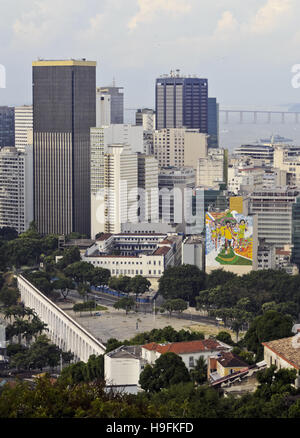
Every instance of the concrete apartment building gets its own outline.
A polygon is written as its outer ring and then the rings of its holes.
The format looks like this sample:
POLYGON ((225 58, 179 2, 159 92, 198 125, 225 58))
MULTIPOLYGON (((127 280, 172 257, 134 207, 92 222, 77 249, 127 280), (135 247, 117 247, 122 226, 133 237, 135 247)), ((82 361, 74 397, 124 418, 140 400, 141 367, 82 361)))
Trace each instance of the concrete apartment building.
POLYGON ((250 213, 257 215, 257 226, 258 238, 265 239, 265 244, 273 244, 277 248, 283 248, 285 244, 292 244, 292 207, 300 193, 300 190, 296 187, 276 187, 272 189, 261 188, 254 191, 249 195, 249 205, 250 213))
POLYGON ((154 131, 153 136, 153 141, 154 155, 158 162, 160 167, 167 167, 171 166, 180 167, 191 167, 196 168, 198 159, 203 158, 207 156, 207 134, 202 133, 196 129, 173 128, 171 129, 163 129, 158 131, 154 131))
POLYGON ((274 168, 279 169, 286 172, 287 176, 287 185, 295 185, 300 186, 300 147, 296 146, 291 146, 285 145, 287 146, 279 146, 275 147, 274 154, 274 168))
POLYGON ((33 107, 31 106, 23 105, 25 106, 15 107, 15 147, 20 151, 24 151, 26 146, 33 145, 33 107))
POLYGON ((156 119, 155 112, 153 109, 144 108, 142 109, 138 109, 136 113, 136 125, 138 126, 142 126, 144 131, 151 131, 155 130, 156 123, 156 119))
POLYGON ((28 228, 30 223, 33 219, 33 152, 32 147, 24 147, 24 152, 19 151, 14 147, 5 147, 0 150, 0 227, 10 227, 15 228, 18 233, 25 232, 28 228))
POLYGON ((197 186, 204 186, 213 188, 225 183, 225 185, 227 180, 226 171, 226 151, 223 149, 210 149, 207 155, 203 157, 199 157, 197 161, 197 167, 196 182, 197 186))

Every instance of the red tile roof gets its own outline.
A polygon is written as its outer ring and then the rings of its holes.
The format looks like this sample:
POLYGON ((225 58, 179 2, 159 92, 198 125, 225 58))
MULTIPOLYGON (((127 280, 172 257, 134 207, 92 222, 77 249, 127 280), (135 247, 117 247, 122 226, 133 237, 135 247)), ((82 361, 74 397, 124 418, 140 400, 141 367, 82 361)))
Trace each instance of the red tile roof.
POLYGON ((220 357, 217 358, 217 360, 223 367, 228 368, 226 367, 242 368, 246 368, 249 366, 246 362, 242 361, 239 357, 235 355, 231 352, 222 352, 220 356, 220 357))
POLYGON ((206 340, 200 340, 184 342, 171 343, 164 345, 158 344, 154 342, 145 345, 141 347, 151 351, 156 351, 162 354, 168 352, 172 352, 176 354, 194 353, 199 352, 212 351, 221 350, 225 348, 224 346, 217 341, 212 339, 208 339, 206 340))
POLYGON ((154 251, 153 255, 165 255, 170 251, 170 247, 165 246, 157 248, 155 252, 154 251))
POLYGON ((104 241, 110 238, 113 234, 109 233, 105 233, 102 235, 98 237, 100 238, 97 238, 97 241, 104 241))

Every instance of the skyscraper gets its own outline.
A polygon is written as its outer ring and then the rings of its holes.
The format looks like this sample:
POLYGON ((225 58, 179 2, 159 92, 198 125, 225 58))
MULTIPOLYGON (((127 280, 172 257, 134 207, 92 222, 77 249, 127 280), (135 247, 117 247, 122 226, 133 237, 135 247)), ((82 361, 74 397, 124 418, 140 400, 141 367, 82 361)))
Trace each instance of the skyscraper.
POLYGON ((219 105, 216 98, 208 98, 208 132, 209 136, 208 141, 208 148, 218 148, 219 146, 219 105))
POLYGON ((187 128, 198 129, 203 133, 208 133, 208 80, 196 77, 182 77, 177 69, 176 73, 171 71, 170 75, 164 75, 156 80, 156 130, 167 128, 187 128))
POLYGON ((13 227, 18 233, 22 233, 28 229, 30 223, 33 219, 33 154, 32 147, 26 146, 22 152, 13 147, 5 147, 0 150, 0 227, 13 227))
POLYGON ((15 136, 14 134, 15 130, 14 123, 15 111, 14 107, 1 106, 0 109, 0 148, 6 146, 14 146, 15 140, 15 136))
POLYGON ((31 106, 23 105, 25 106, 15 107, 15 146, 19 151, 24 151, 27 145, 32 145, 33 127, 33 107, 31 106))
POLYGON ((124 124, 124 98, 123 87, 109 86, 107 87, 97 87, 97 99, 103 99, 104 104, 102 106, 102 112, 106 107, 105 111, 107 114, 107 105, 111 104, 110 105, 110 124, 124 124), (106 97, 109 96, 110 98, 106 97))
POLYGON ((74 232, 90 235, 90 128, 96 125, 96 63, 83 60, 45 61, 33 62, 33 89, 34 173, 34 205, 35 219, 38 229, 42 233, 68 234, 74 232))

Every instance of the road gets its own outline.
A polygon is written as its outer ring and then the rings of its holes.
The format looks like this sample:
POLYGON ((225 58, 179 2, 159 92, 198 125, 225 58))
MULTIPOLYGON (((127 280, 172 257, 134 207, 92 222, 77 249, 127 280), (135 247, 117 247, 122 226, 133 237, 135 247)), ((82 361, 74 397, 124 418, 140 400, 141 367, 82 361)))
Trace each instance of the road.
MULTIPOLYGON (((210 324, 218 327, 218 324, 214 318, 208 317, 202 315, 198 315, 194 313, 188 313, 186 312, 181 314, 173 313, 171 318, 176 318, 194 322, 201 322, 206 324, 210 324)), ((98 304, 109 307, 113 307, 114 303, 118 301, 118 297, 107 296, 107 294, 93 291, 93 292, 88 294, 90 299, 94 299, 98 304)), ((144 314, 153 314, 153 308, 152 304, 138 304, 138 312, 144 314)), ((77 291, 71 291, 68 295, 74 298, 81 298, 77 291)), ((168 315, 168 312, 163 315, 168 315)), ((159 301, 159 299, 155 301, 159 301)))

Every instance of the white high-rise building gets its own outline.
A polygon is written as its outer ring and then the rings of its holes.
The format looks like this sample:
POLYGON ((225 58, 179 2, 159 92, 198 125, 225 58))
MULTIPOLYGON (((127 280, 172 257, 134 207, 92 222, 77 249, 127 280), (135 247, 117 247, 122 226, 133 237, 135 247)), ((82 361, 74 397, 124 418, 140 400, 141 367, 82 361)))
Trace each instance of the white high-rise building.
POLYGON ((107 94, 104 94, 97 90, 96 95, 96 126, 99 127, 109 125, 111 124, 111 96, 107 94))
POLYGON ((28 229, 30 223, 33 219, 33 149, 29 146, 25 146, 23 152, 14 147, 5 147, 0 150, 0 227, 11 227, 16 229, 18 233, 22 233, 28 229))
POLYGON ((159 204, 158 181, 158 163, 155 157, 142 154, 138 154, 138 186, 140 190, 139 192, 140 196, 139 201, 140 210, 139 221, 142 222, 147 223, 151 222, 154 223, 159 221, 159 204))
POLYGON ((222 183, 224 183, 226 178, 225 171, 225 153, 224 149, 210 149, 207 157, 200 158, 198 161, 197 170, 197 176, 196 181, 198 186, 215 187, 222 183))
POLYGON ((91 128, 91 172, 90 176, 91 186, 91 234, 93 239, 99 233, 108 230, 117 230, 112 232, 120 232, 121 223, 126 223, 128 220, 121 219, 122 213, 116 213, 121 207, 121 203, 118 207, 117 200, 119 193, 124 203, 126 200, 126 195, 123 196, 122 192, 123 188, 127 185, 128 196, 135 197, 130 191, 133 186, 137 191, 139 186, 147 195, 140 199, 141 208, 140 217, 134 219, 135 222, 146 221, 150 221, 150 213, 155 216, 158 209, 158 164, 155 158, 138 152, 142 152, 143 145, 141 141, 143 138, 141 127, 133 127, 129 125, 110 125, 112 126, 97 128, 91 128), (113 198, 111 197, 108 205, 108 193, 105 194, 106 199, 103 198, 106 191, 115 191, 113 198), (104 209, 104 200, 106 204, 107 215, 103 221, 104 209), (128 183, 123 183, 122 191, 118 186, 118 181, 124 181, 128 183), (139 128, 138 130, 130 129, 132 128, 139 128), (108 225, 111 221, 114 225, 108 225), (127 170, 129 173, 126 177, 127 170))
POLYGON ((250 207, 250 213, 258 216, 258 238, 264 239, 266 245, 272 244, 277 248, 281 248, 292 243, 292 207, 300 193, 299 189, 296 187, 289 187, 273 187, 272 189, 260 188, 254 191, 249 195, 250 207))
POLYGON ((142 109, 138 109, 136 113, 136 125, 139 126, 143 126, 143 130, 146 131, 151 131, 155 130, 156 120, 155 111, 152 109, 144 108, 142 109))
POLYGON ((33 107, 24 105, 25 106, 15 107, 15 147, 20 151, 24 151, 26 146, 33 144, 33 107))
POLYGON ((171 166, 180 167, 192 167, 196 169, 198 159, 207 156, 207 134, 200 133, 199 130, 186 129, 182 128, 174 128, 170 129, 163 129, 158 131, 154 131, 153 136, 154 157, 158 160, 160 167, 167 167, 171 166))

